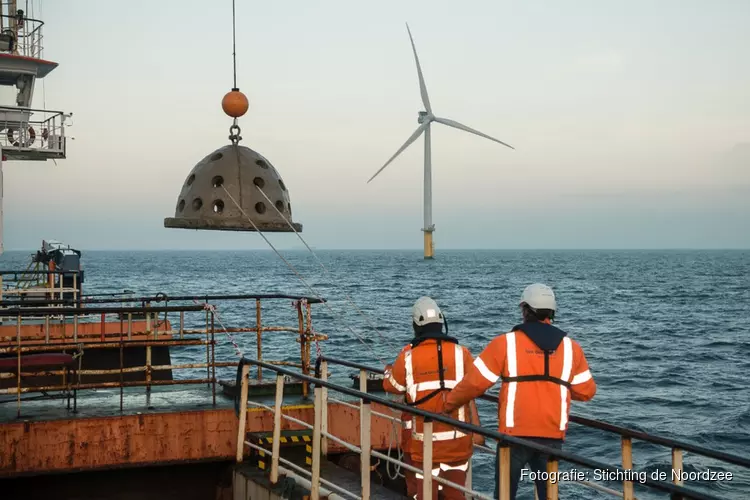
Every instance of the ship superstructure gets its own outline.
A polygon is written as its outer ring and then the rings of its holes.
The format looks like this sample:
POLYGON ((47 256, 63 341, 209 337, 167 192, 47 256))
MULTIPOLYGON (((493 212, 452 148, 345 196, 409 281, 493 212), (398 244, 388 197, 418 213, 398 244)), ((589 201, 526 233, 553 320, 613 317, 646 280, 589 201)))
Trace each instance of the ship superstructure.
POLYGON ((59 64, 43 58, 43 21, 32 17, 25 9, 30 3, 11 0, 0 2, 0 92, 0 150, 2 154, 0 164, 0 255, 3 251, 3 212, 2 208, 3 186, 3 170, 5 162, 54 160, 66 158, 65 120, 73 115, 59 111, 33 108, 32 104, 38 80, 46 78, 59 64), (14 94, 12 100, 2 98, 14 94))

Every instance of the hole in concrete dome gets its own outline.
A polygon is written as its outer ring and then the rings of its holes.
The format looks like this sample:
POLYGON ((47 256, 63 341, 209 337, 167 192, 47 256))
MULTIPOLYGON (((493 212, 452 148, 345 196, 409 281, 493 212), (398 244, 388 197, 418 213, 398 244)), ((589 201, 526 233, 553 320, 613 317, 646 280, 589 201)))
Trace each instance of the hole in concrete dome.
POLYGON ((224 208, 224 202, 221 200, 215 200, 213 204, 213 212, 219 214, 217 213, 222 213, 224 208))
POLYGON ((284 210, 284 205, 283 201, 279 200, 275 202, 275 204, 276 208, 281 212, 285 211, 284 210))
POLYGON ((188 187, 189 186, 193 183, 195 179, 195 175, 193 174, 191 174, 188 178, 186 183, 187 183, 188 187))
POLYGON ((289 210, 289 211, 291 215, 291 203, 288 203, 287 206, 289 210))
POLYGON ((202 207, 202 202, 201 198, 195 198, 192 203, 192 207, 194 211, 197 211, 201 209, 202 207))
POLYGON ((179 201, 178 207, 178 211, 182 212, 184 210, 185 206, 185 200, 183 199, 179 201))
POLYGON ((261 168, 268 169, 269 167, 267 163, 263 160, 261 159, 259 159, 255 161, 256 165, 260 166, 261 168))
POLYGON ((278 180, 280 186, 282 190, 286 191, 286 187, 282 180, 280 178, 279 181, 278 180))
POLYGON ((264 203, 263 202, 259 202, 255 204, 255 210, 260 214, 261 214, 265 213, 266 209, 266 207, 264 203))
POLYGON ((223 157, 223 153, 219 152, 217 152, 210 157, 210 161, 215 161, 219 160, 223 157))
POLYGON ((261 189, 263 189, 265 185, 265 181, 261 178, 259 177, 255 177, 253 181, 255 185, 261 189))
POLYGON ((224 181, 222 176, 214 176, 212 180, 212 184, 214 188, 218 188, 222 186, 224 181))

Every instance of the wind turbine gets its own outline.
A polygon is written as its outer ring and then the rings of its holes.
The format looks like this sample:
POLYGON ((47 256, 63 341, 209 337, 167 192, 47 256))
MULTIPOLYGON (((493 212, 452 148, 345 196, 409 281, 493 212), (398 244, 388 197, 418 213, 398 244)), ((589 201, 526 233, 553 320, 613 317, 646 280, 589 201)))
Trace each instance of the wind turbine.
POLYGON ((483 137, 513 149, 513 147, 501 141, 453 120, 438 117, 433 114, 413 38, 407 23, 406 25, 414 55, 419 80, 421 97, 425 110, 418 113, 418 128, 396 152, 367 182, 371 181, 385 169, 388 165, 424 132, 424 226, 422 230, 424 234, 424 259, 432 259, 434 254, 432 233, 436 230, 432 220, 431 162, 431 123, 435 122, 483 137))

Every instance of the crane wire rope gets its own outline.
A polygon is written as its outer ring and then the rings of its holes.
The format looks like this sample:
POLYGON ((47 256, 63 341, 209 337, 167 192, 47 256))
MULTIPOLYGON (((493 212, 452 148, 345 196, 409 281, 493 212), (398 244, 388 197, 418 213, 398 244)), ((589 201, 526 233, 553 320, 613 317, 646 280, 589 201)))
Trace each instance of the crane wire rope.
MULTIPOLYGON (((222 189, 238 209, 276 254, 292 271, 311 293, 327 307, 334 319, 338 320, 384 365, 388 365, 363 338, 334 310, 328 302, 324 300, 304 278, 301 274, 276 248, 263 233, 223 184, 222 189)), ((332 274, 295 228, 291 222, 275 205, 260 187, 256 186, 263 196, 280 215, 310 252, 327 275, 334 281, 332 274)), ((236 13, 235 0, 232 0, 232 48, 233 70, 233 90, 239 90, 237 86, 236 45, 236 13)), ((353 300, 349 294, 345 292, 346 298, 367 321, 383 342, 389 343, 387 339, 379 330, 372 321, 353 300)), ((237 123, 237 119, 235 116, 230 132, 230 140, 234 146, 237 154, 237 162, 239 167, 240 161, 238 146, 240 129, 237 123)))

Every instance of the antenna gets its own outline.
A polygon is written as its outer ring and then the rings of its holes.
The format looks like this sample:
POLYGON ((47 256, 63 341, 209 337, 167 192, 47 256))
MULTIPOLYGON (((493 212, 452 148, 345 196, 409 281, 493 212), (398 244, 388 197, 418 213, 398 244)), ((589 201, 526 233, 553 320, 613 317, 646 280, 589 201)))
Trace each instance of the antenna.
POLYGON ((432 234, 435 229, 432 219, 431 161, 431 123, 435 122, 485 138, 503 145, 512 149, 515 149, 508 144, 472 128, 450 119, 437 117, 433 113, 417 52, 411 32, 407 23, 406 25, 410 40, 416 64, 421 96, 425 111, 418 112, 418 120, 419 126, 407 140, 396 152, 366 183, 370 182, 377 176, 397 157, 413 143, 423 132, 425 137, 424 154, 424 226, 422 230, 424 234, 424 259, 432 259, 434 255, 433 241, 432 234))

